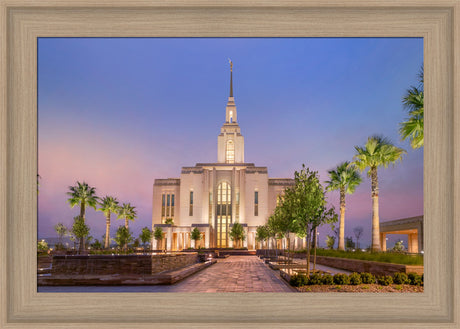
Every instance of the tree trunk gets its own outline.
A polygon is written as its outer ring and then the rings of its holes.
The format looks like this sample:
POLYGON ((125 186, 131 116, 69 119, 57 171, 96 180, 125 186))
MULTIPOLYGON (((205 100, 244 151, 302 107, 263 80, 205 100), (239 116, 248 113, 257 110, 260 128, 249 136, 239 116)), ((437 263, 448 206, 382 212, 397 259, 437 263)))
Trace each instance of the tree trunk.
POLYGON ((372 214, 372 246, 371 248, 373 252, 378 252, 381 250, 380 245, 379 219, 379 194, 378 183, 377 168, 371 168, 371 178, 372 200, 373 211, 372 214))
POLYGON ((344 231, 345 211, 345 188, 341 186, 340 191, 340 213, 339 232, 338 250, 343 250, 345 249, 344 236, 344 231))
POLYGON ((307 227, 307 243, 306 260, 306 266, 307 276, 309 276, 310 272, 310 258, 311 240, 311 233, 307 227))
POLYGON ((314 247, 314 256, 313 269, 313 273, 317 272, 316 271, 316 253, 318 238, 317 232, 317 228, 315 228, 314 233, 315 237, 314 242, 315 240, 314 247))
MULTIPOLYGON (((129 225, 128 218, 125 218, 125 228, 128 229, 129 229, 129 225)), ((127 250, 128 247, 127 242, 126 242, 124 246, 125 249, 127 250)))
MULTIPOLYGON (((83 200, 80 205, 80 219, 82 219, 84 223, 85 221, 85 203, 83 200)), ((84 251, 85 247, 85 241, 84 237, 81 237, 79 243, 79 254, 80 254, 84 251)))
POLYGON ((105 243, 104 248, 107 249, 109 248, 110 242, 110 224, 111 226, 110 217, 110 212, 109 212, 106 218, 106 230, 105 243))

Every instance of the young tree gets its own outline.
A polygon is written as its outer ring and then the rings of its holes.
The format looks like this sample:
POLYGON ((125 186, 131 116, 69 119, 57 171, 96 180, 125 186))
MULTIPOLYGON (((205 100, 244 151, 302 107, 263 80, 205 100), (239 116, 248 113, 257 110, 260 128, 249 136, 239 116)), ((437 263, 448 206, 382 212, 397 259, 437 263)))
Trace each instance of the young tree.
POLYGON ((112 213, 117 214, 120 208, 119 203, 117 199, 111 196, 105 196, 99 203, 100 207, 97 211, 101 211, 104 213, 106 220, 106 225, 105 242, 104 246, 106 249, 109 248, 110 242, 110 235, 111 215, 112 213))
POLYGON ((98 249, 96 250, 102 249, 103 245, 102 246, 101 240, 100 242, 97 238, 94 243, 91 244, 91 248, 94 249, 98 249))
POLYGON ((143 244, 144 248, 145 249, 147 242, 149 242, 152 238, 152 232, 148 227, 144 227, 142 230, 140 235, 139 236, 143 244))
POLYGON ((197 249, 197 241, 198 241, 202 239, 202 237, 201 233, 197 227, 195 227, 191 232, 191 238, 194 242, 195 240, 195 249, 197 249))
POLYGON ((356 238, 356 246, 359 250, 360 247, 359 244, 359 240, 363 232, 363 227, 359 226, 353 229, 354 234, 356 238))
POLYGON ((244 233, 244 228, 240 223, 236 222, 237 223, 234 223, 229 233, 229 236, 232 241, 235 241, 236 245, 236 248, 239 248, 239 241, 244 241, 246 237, 244 233))
POLYGON ((86 225, 84 220, 79 216, 75 216, 77 217, 74 217, 74 223, 71 230, 73 235, 80 241, 79 249, 78 253, 80 254, 83 252, 84 248, 84 240, 89 234, 90 228, 86 225))
POLYGON ((396 242, 392 250, 397 252, 401 252, 404 251, 405 248, 402 240, 400 240, 396 242))
POLYGON ((410 139, 411 148, 416 149, 424 146, 424 73, 423 66, 419 74, 419 86, 417 87, 411 86, 407 91, 403 99, 403 106, 407 111, 409 116, 404 122, 400 123, 400 128, 399 130, 402 140, 410 139))
MULTIPOLYGON (((72 208, 77 205, 81 206, 80 207, 80 214, 79 218, 85 223, 86 206, 90 206, 96 210, 96 207, 98 198, 96 195, 94 187, 90 187, 86 182, 81 183, 77 181, 77 185, 73 186, 69 186, 70 192, 66 193, 71 197, 67 200, 72 208)), ((84 250, 84 237, 80 237, 80 251, 84 250)))
POLYGON ((58 245, 55 247, 63 248, 63 244, 62 240, 65 235, 67 234, 68 230, 66 226, 62 223, 59 223, 54 226, 54 228, 55 230, 58 235, 58 245))
POLYGON ((326 244, 329 249, 333 249, 334 247, 335 241, 335 237, 333 236, 327 235, 326 240, 326 244))
POLYGON ((49 248, 48 244, 47 243, 43 238, 41 241, 38 241, 37 246, 37 251, 40 252, 44 252, 48 250, 49 248))
POLYGON ((116 233, 115 241, 119 247, 123 247, 123 248, 126 252, 127 250, 128 243, 132 242, 133 240, 132 234, 130 230, 124 226, 119 226, 116 233))
POLYGON ((408 153, 403 149, 395 146, 387 139, 381 136, 376 135, 369 137, 364 147, 356 146, 355 147, 357 154, 354 156, 355 164, 362 172, 368 168, 368 175, 371 179, 371 194, 373 207, 372 212, 372 251, 380 251, 379 217, 379 192, 377 171, 378 167, 383 167, 385 168, 399 160, 401 160, 403 154, 408 153))
POLYGON ((262 243, 262 247, 263 249, 263 244, 269 237, 269 233, 267 225, 259 225, 256 230, 256 234, 255 239, 260 243, 262 243))
POLYGON ((354 249, 355 247, 355 243, 353 241, 352 237, 346 237, 345 239, 345 243, 346 249, 354 249))
POLYGON ((299 235, 307 237, 307 249, 306 253, 307 267, 307 274, 309 277, 310 269, 310 258, 312 235, 316 228, 324 224, 330 224, 337 221, 337 216, 333 207, 329 208, 325 197, 325 192, 319 181, 318 173, 311 171, 303 165, 300 172, 295 171, 295 183, 293 187, 286 189, 285 196, 285 200, 289 199, 292 205, 294 219, 293 224, 293 228, 299 235))
POLYGON ((158 248, 159 250, 158 245, 163 239, 163 231, 161 227, 155 227, 153 234, 154 238, 157 242, 157 250, 158 248))
POLYGON ((345 201, 345 195, 354 193, 357 186, 361 183, 362 179, 355 165, 351 164, 347 161, 340 163, 335 169, 327 171, 330 179, 331 180, 324 182, 328 185, 326 189, 330 191, 335 190, 340 190, 340 212, 339 231, 338 250, 344 250, 345 215, 346 204, 345 201))

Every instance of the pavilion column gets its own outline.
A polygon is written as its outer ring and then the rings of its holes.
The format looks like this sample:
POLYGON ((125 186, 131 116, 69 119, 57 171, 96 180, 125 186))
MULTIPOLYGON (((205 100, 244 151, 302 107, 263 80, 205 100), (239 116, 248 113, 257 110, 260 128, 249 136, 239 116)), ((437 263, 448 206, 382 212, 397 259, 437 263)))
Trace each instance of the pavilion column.
POLYGON ((385 251, 387 250, 386 241, 386 233, 381 233, 380 235, 381 251, 385 251))
POLYGON ((247 238, 245 239, 243 243, 243 247, 246 248, 248 247, 248 227, 246 227, 248 226, 244 227, 244 234, 245 234, 247 238))
POLYGON ((168 227, 167 229, 166 236, 166 249, 167 251, 171 251, 172 247, 172 235, 173 237, 172 231, 172 227, 168 227))
POLYGON ((210 246, 210 228, 208 227, 206 227, 205 232, 205 248, 209 248, 210 246))
POLYGON ((418 251, 419 253, 424 250, 423 237, 423 221, 422 224, 421 222, 417 228, 417 235, 418 251))
POLYGON ((229 238, 228 242, 229 248, 233 248, 233 240, 229 238))

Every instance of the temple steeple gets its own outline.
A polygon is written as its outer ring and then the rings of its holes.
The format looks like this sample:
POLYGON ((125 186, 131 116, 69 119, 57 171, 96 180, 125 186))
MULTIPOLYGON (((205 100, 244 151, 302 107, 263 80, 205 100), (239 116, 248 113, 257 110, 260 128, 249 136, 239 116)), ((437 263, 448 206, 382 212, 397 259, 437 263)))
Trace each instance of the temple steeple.
POLYGON ((233 95, 233 63, 229 58, 230 68, 230 91, 226 108, 226 117, 225 122, 221 128, 221 132, 218 137, 218 163, 244 163, 244 139, 240 132, 240 128, 237 122, 237 111, 233 95))

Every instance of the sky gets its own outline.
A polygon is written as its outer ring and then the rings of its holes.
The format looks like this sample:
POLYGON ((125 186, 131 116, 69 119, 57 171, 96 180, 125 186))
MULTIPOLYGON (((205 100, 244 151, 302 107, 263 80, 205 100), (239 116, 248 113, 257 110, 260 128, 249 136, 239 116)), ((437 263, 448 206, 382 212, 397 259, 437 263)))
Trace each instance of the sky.
MULTIPOLYGON (((417 76, 423 64, 423 39, 419 38, 38 38, 38 163, 40 182, 38 217, 38 238, 55 237, 54 224, 61 222, 70 227, 74 217, 80 213, 78 207, 71 209, 67 201, 68 186, 84 181, 95 188, 98 196, 113 195, 121 202, 129 202, 136 207, 138 219, 129 225, 137 237, 144 226, 151 227, 153 182, 157 178, 180 177, 181 166, 192 166, 198 163, 217 161, 217 136, 225 119, 225 108, 229 92, 229 57, 233 62, 234 93, 240 127, 245 140, 245 162, 268 167, 269 177, 291 177, 304 165, 318 172, 322 181, 327 180, 327 171, 346 160, 351 161, 355 152, 354 145, 364 145, 369 135, 380 134, 389 138, 394 144, 407 150, 407 155, 393 167, 379 169, 380 205, 380 221, 423 215, 423 149, 413 150, 407 141, 401 141, 397 125, 407 117, 401 101, 407 89, 418 84, 417 76)), ((359 226, 365 228, 359 244, 364 247, 370 244, 372 207, 370 181, 364 171, 363 181, 354 194, 346 196, 345 235, 354 237, 353 228, 359 226)), ((100 239, 105 232, 105 219, 102 213, 89 208, 86 214, 92 237, 100 239)), ((338 212, 339 192, 329 192, 326 197, 338 212)), ((326 234, 332 235, 330 226, 320 228, 320 245, 325 245, 326 234)), ((123 222, 112 217, 112 235, 123 222)), ((406 237, 389 235, 388 247, 392 247, 395 241, 406 237)))

